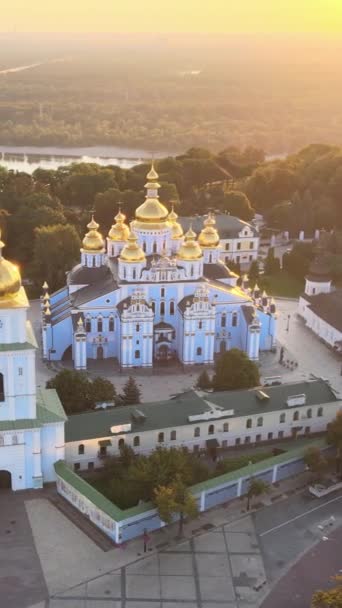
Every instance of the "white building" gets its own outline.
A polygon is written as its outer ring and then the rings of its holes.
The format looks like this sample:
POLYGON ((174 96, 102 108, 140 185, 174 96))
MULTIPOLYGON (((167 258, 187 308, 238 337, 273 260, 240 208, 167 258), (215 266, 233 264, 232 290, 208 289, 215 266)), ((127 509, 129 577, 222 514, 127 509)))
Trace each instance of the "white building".
POLYGON ((1 256, 4 243, 0 240, 0 487, 8 487, 14 490, 42 487, 43 482, 50 482, 55 480, 54 462, 64 458, 64 425, 66 416, 56 393, 53 389, 48 390, 36 388, 35 355, 37 346, 31 325, 26 318, 29 305, 25 291, 22 286, 19 269, 1 256))
POLYGON ((342 402, 328 384, 321 380, 317 380, 256 389, 212 393, 208 392, 190 391, 168 401, 132 406, 116 407, 110 410, 85 413, 70 416, 66 425, 66 462, 77 470, 91 470, 102 465, 102 458, 107 455, 117 455, 122 445, 129 445, 138 453, 148 453, 158 446, 171 447, 184 447, 196 451, 215 446, 224 448, 308 435, 324 431, 342 407, 342 402))
MULTIPOLYGON (((258 259, 260 239, 259 232, 257 227, 238 218, 227 214, 217 214, 216 221, 220 236, 221 256, 220 254, 221 261, 228 265, 232 262, 240 264, 241 270, 248 270, 252 262, 258 259)), ((179 218, 183 229, 186 230, 192 223, 193 227, 196 232, 200 231, 203 221, 203 217, 198 217, 193 220, 190 218, 179 218)))
POLYGON ((342 353, 342 290, 332 288, 332 282, 329 272, 322 261, 315 260, 311 266, 305 281, 305 292, 299 298, 298 314, 304 319, 307 326, 322 340, 328 345, 337 351, 342 353))

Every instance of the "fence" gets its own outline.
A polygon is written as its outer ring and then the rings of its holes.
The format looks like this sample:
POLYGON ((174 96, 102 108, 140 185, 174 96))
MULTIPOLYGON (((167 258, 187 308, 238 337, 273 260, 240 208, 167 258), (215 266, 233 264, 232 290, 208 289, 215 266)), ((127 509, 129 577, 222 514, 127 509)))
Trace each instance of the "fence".
MULTIPOLYGON (((119 544, 143 534, 144 530, 153 531, 166 525, 160 519, 156 510, 151 503, 146 503, 124 510, 120 509, 69 468, 62 460, 55 464, 58 492, 114 541, 119 544)), ((251 478, 261 479, 271 484, 285 479, 302 472, 306 469, 304 454, 308 447, 315 447, 326 450, 332 449, 327 447, 324 440, 316 440, 301 447, 240 469, 211 479, 191 487, 190 490, 197 499, 198 507, 201 512, 240 497, 247 493, 249 483, 251 478)))

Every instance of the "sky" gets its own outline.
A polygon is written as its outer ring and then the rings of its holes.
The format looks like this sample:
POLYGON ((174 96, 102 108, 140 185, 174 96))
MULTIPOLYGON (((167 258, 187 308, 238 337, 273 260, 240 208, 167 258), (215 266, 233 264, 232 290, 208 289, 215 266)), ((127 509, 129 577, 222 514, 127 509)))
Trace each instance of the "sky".
POLYGON ((239 33, 315 33, 331 35, 342 33, 342 0, 146 0, 4 0, 1 7, 0 31, 5 32, 19 31, 32 32, 114 32, 126 33, 139 32, 239 33))

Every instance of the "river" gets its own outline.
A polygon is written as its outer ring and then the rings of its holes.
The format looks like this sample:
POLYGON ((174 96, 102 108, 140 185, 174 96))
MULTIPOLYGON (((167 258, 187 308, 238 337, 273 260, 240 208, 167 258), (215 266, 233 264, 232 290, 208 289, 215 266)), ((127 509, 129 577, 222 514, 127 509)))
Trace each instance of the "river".
MULTIPOLYGON (((21 171, 32 174, 36 168, 52 169, 56 169, 61 166, 65 166, 75 162, 79 162, 96 163, 102 166, 115 165, 125 168, 130 168, 135 165, 151 159, 151 152, 141 149, 127 148, 112 146, 75 147, 71 148, 61 147, 10 146, 0 146, 0 164, 10 170, 21 171)), ((153 155, 156 159, 170 155, 170 152, 157 151, 153 155)))

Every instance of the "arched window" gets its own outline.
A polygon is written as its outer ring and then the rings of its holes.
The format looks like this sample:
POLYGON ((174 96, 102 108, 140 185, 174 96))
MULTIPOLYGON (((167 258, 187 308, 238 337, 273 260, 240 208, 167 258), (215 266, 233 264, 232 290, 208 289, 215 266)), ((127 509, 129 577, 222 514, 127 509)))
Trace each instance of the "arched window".
POLYGON ((135 350, 135 359, 139 359, 140 357, 140 350, 135 350))
POLYGON ((14 445, 18 444, 18 438, 16 434, 15 433, 12 437, 12 444, 14 445))
POLYGON ((1 434, 0 436, 0 446, 3 446, 4 444, 4 438, 1 434))
POLYGON ((237 314, 235 311, 232 316, 232 326, 235 327, 237 326, 237 314))
POLYGON ((311 408, 307 410, 307 416, 308 418, 312 418, 312 410, 311 408))
POLYGON ((192 277, 194 274, 194 267, 192 264, 191 266, 190 273, 192 277))
POLYGON ((158 442, 160 443, 164 442, 164 432, 159 432, 158 437, 158 442))
POLYGON ((223 430, 224 432, 228 432, 229 430, 229 423, 227 422, 226 421, 223 425, 223 430))
POLYGON ((136 279, 136 270, 137 269, 133 268, 132 275, 133 280, 136 279))
POLYGON ((246 424, 246 428, 252 428, 252 420, 250 417, 248 420, 247 418, 246 424))
POLYGON ((224 313, 221 317, 221 327, 226 327, 226 316, 224 313))
POLYGON ((4 378, 2 373, 0 373, 0 401, 4 401, 5 400, 4 391, 4 378))
POLYGON ((123 270, 123 276, 125 280, 126 278, 126 267, 124 267, 123 270))
POLYGON ((89 333, 91 332, 91 321, 90 319, 86 319, 86 332, 89 333))
POLYGON ((323 408, 321 407, 319 407, 317 412, 317 416, 320 417, 324 416, 323 415, 323 408))
POLYGON ((165 304, 166 303, 162 302, 160 304, 160 315, 165 315, 165 304))
POLYGON ((157 245, 155 241, 153 244, 153 251, 152 249, 153 253, 157 253, 157 245))
POLYGON ((257 426, 263 426, 263 417, 261 416, 262 417, 258 417, 257 422, 257 426))
POLYGON ((165 288, 161 288, 161 298, 164 298, 165 296, 165 288))
POLYGON ((102 318, 98 318, 97 325, 97 330, 98 332, 102 332, 103 330, 103 323, 102 318))
POLYGON ((201 356, 202 354, 202 349, 201 347, 197 347, 197 348, 196 352, 197 356, 201 356))
POLYGON ((175 305, 174 301, 171 301, 170 304, 170 315, 174 315, 175 309, 175 305))
POLYGON ((202 329, 203 324, 202 321, 199 321, 198 324, 198 329, 202 329))
POLYGON ((298 421, 299 419, 299 413, 297 410, 295 413, 294 411, 293 417, 293 421, 298 421))
POLYGON ((286 415, 287 414, 284 413, 280 414, 279 422, 281 423, 285 423, 286 419, 286 415))
POLYGON ((143 245, 142 247, 144 252, 146 252, 146 243, 144 240, 143 245))
POLYGON ((78 447, 78 453, 79 455, 83 455, 85 452, 85 448, 84 444, 80 444, 78 447))
POLYGON ((139 332, 140 330, 140 325, 138 324, 136 324, 136 332, 139 332))
POLYGON ((92 266, 95 267, 96 267, 96 259, 97 258, 93 257, 92 262, 92 266))
POLYGON ((139 436, 135 436, 133 442, 134 447, 139 447, 140 445, 140 438, 139 436))
POLYGON ((112 332, 114 331, 114 319, 115 318, 111 317, 109 319, 109 331, 112 332))
POLYGON ((209 263, 212 263, 212 254, 209 254, 209 263))
POLYGON ((176 431, 174 430, 172 430, 170 434, 170 440, 176 440, 176 431))
POLYGON ((155 312, 155 303, 156 302, 152 301, 152 310, 154 314, 155 312))
POLYGON ((215 429, 213 424, 211 424, 210 426, 209 424, 208 431, 208 435, 210 435, 214 434, 214 431, 215 429))
POLYGON ((200 435, 200 427, 195 427, 194 430, 194 437, 199 437, 200 435))

